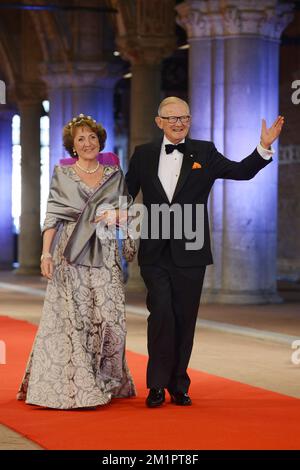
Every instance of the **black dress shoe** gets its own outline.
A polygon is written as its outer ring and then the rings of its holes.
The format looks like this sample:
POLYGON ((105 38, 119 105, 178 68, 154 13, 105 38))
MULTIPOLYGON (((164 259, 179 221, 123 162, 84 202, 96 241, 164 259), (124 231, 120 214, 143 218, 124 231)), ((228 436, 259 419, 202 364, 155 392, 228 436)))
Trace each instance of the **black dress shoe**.
POLYGON ((146 405, 151 408, 160 406, 164 403, 165 399, 165 392, 163 388, 156 389, 152 388, 151 388, 149 392, 148 396, 146 400, 146 405))
POLYGON ((187 393, 179 392, 173 392, 175 393, 170 393, 171 398, 171 402, 181 406, 188 406, 192 405, 192 402, 188 394, 187 393))

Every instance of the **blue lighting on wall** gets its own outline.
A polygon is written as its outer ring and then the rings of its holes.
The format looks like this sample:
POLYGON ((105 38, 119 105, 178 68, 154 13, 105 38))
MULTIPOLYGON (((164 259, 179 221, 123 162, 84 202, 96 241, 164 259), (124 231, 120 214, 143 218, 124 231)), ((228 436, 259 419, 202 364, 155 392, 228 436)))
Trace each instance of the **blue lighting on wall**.
MULTIPOLYGON (((21 201, 21 156, 20 133, 20 115, 14 115, 12 121, 12 206, 11 210, 13 221, 13 228, 15 233, 19 233, 20 229, 21 201)), ((41 190, 40 195, 40 222, 42 226, 45 217, 47 200, 49 191, 49 116, 42 116, 40 120, 40 133, 41 151, 40 155, 41 163, 41 171, 40 186, 41 190)))
POLYGON ((13 228, 15 233, 19 233, 20 226, 21 204, 21 156, 20 133, 20 115, 14 115, 12 121, 12 207, 11 209, 13 221, 13 228))

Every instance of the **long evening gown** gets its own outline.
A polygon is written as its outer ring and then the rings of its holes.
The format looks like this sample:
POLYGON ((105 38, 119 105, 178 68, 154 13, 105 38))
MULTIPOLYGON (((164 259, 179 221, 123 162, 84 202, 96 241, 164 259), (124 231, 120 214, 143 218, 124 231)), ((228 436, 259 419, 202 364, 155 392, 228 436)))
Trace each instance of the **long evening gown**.
MULTIPOLYGON (((27 403, 51 408, 64 409, 91 407, 107 404, 113 398, 136 396, 135 387, 126 363, 125 352, 126 327, 125 322, 125 299, 123 277, 117 239, 102 241, 103 266, 99 268, 68 264, 62 255, 76 222, 63 221, 47 214, 43 229, 59 227, 59 237, 53 252, 54 270, 52 280, 48 281, 40 324, 17 397, 27 403)), ((61 168, 71 178, 90 196, 94 190, 82 181, 71 166, 61 168)), ((134 240, 128 237, 123 242, 123 253, 128 260, 132 259, 136 251, 134 240)), ((105 166, 101 185, 108 179, 113 170, 111 166, 105 166)))

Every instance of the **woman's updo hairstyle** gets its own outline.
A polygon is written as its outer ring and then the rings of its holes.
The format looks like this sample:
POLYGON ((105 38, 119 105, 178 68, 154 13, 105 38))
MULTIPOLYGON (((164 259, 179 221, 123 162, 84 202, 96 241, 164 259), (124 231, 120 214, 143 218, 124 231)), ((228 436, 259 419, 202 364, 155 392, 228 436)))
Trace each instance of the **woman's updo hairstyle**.
POLYGON ((106 131, 101 124, 96 122, 91 116, 87 116, 83 114, 81 114, 72 119, 69 123, 64 126, 63 131, 63 144, 70 156, 74 158, 79 158, 73 153, 75 131, 77 127, 85 126, 90 128, 97 136, 99 141, 100 147, 99 151, 103 150, 105 143, 107 135, 106 131))

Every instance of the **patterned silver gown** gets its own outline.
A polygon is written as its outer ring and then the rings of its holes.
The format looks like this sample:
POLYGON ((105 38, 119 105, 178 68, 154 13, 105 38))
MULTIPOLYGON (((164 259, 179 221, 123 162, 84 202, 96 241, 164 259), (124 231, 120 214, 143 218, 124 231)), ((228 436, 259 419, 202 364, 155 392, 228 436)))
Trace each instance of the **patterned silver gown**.
MULTIPOLYGON (((100 241, 102 245, 103 265, 99 268, 69 264, 62 254, 76 222, 60 221, 47 214, 44 225, 44 229, 60 226, 60 235, 53 252, 54 270, 52 280, 48 281, 41 320, 17 398, 27 403, 51 408, 64 409, 91 407, 107 404, 113 398, 130 397, 136 395, 134 384, 126 363, 125 354, 126 327, 125 322, 125 298, 122 269, 117 239, 100 241)), ((136 250, 135 241, 128 237, 122 243, 123 254, 128 261, 132 260, 136 250)), ((89 195, 94 191, 81 180, 72 167, 61 167, 66 174, 75 181, 89 195)), ((109 166, 105 166, 101 185, 108 179, 113 169, 109 166)))

